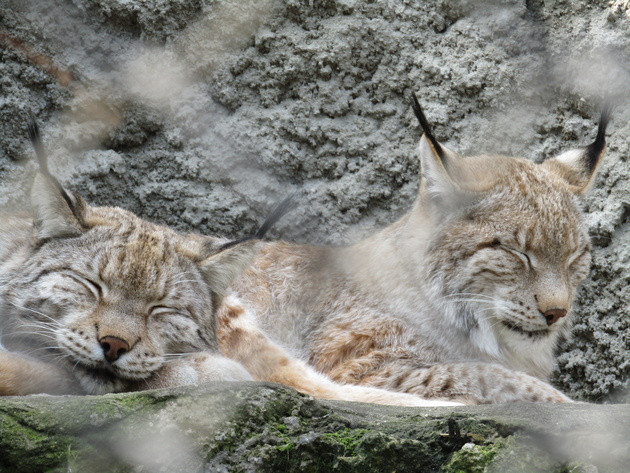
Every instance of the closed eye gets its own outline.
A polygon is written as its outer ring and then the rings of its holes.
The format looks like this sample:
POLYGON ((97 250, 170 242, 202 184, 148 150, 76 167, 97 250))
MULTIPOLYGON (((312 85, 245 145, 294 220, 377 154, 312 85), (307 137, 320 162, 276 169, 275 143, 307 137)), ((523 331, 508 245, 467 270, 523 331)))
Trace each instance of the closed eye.
POLYGON ((151 315, 174 314, 179 315, 183 315, 183 311, 177 308, 166 306, 160 305, 156 305, 151 307, 150 312, 151 315))
POLYGON ((528 268, 533 268, 535 267, 535 263, 534 259, 530 254, 516 250, 512 248, 503 248, 508 252, 514 254, 519 257, 528 268))
POLYGON ((91 280, 81 276, 73 272, 69 272, 65 274, 87 288, 94 296, 98 300, 102 299, 103 294, 103 290, 102 286, 95 282, 91 280))
POLYGON ((536 266, 536 262, 535 258, 531 255, 525 252, 517 250, 509 246, 502 244, 499 239, 495 239, 486 245, 486 247, 499 249, 503 251, 507 252, 516 256, 529 268, 533 268, 536 266))

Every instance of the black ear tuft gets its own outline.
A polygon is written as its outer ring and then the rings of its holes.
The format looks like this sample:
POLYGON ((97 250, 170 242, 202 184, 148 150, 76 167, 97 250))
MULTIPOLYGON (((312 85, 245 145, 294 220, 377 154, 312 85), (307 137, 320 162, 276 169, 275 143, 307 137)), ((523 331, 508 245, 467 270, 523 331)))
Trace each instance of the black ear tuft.
POLYGON ((425 135, 433 147, 441 160, 445 158, 445 153, 442 146, 435 138, 433 134, 432 129, 426 118, 417 98, 415 92, 412 92, 412 107, 415 114, 422 128, 425 135))
POLYGON ((606 147, 606 128, 611 118, 612 104, 608 101, 602 108, 600 120, 595 140, 590 145, 583 147, 566 151, 558 156, 547 160, 542 163, 542 166, 552 171, 566 182, 574 193, 579 195, 585 193, 588 189, 604 156, 606 147))
POLYGON ((211 254, 200 264, 205 278, 216 297, 218 305, 232 283, 252 262, 258 250, 258 240, 262 239, 271 227, 287 213, 295 207, 295 192, 277 205, 254 235, 242 239, 229 242, 221 246, 217 249, 214 245, 214 239, 208 239, 205 250, 211 254))
POLYGON ((40 171, 36 174, 31 192, 31 200, 35 216, 35 225, 37 238, 42 241, 52 238, 62 238, 80 235, 85 228, 84 219, 86 204, 80 197, 65 190, 56 178, 49 173, 47 157, 35 117, 30 113, 28 124, 28 133, 36 153, 40 171))
POLYGON ((35 116, 29 111, 28 131, 30 140, 35 150, 39 166, 40 172, 46 176, 50 176, 48 168, 47 157, 46 153, 44 149, 38 125, 35 116))
POLYGON ((262 239, 271 228, 285 215, 296 207, 296 198, 297 192, 294 192, 276 206, 262 224, 253 236, 246 237, 241 239, 229 242, 222 246, 219 251, 222 251, 229 248, 249 240, 258 239, 262 239))
POLYGON ((277 205, 272 211, 254 235, 254 238, 262 239, 271 228, 285 215, 297 206, 296 198, 297 192, 294 192, 277 205))
POLYGON ((76 214, 76 199, 72 198, 58 180, 53 176, 51 174, 48 167, 48 158, 44 148, 39 129, 35 116, 29 111, 28 131, 31 142, 35 150, 41 174, 51 181, 58 190, 60 194, 66 202, 69 208, 76 214))
POLYGON ((600 160, 606 145, 605 136, 606 130, 612 114, 613 104, 609 101, 607 101, 602 108, 602 110, 596 138, 594 142, 586 147, 585 159, 589 171, 593 172, 597 166, 600 160))

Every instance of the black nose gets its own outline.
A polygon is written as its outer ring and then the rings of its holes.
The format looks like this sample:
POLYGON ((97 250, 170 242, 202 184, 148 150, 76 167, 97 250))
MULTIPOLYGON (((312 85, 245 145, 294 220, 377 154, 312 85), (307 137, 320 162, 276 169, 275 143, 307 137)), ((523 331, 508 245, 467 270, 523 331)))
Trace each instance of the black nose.
POLYGON ((103 350, 105 358, 109 362, 113 362, 120 358, 124 353, 128 352, 130 348, 128 343, 124 340, 120 338, 112 336, 105 336, 100 339, 99 342, 103 350))
POLYGON ((543 315, 546 319, 548 326, 550 326, 555 323, 561 318, 567 316, 567 310, 560 308, 551 309, 544 312, 543 315))

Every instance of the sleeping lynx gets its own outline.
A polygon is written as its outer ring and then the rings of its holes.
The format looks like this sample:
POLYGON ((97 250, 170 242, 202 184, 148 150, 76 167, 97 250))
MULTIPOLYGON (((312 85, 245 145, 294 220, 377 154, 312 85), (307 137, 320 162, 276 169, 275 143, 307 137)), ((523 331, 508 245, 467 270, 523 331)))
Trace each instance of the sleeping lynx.
POLYGON ((196 235, 181 235, 165 227, 151 224, 120 208, 91 207, 77 194, 66 190, 50 175, 36 125, 32 122, 29 129, 40 161, 40 171, 36 176, 32 192, 33 216, 2 216, 0 224, 0 325, 4 350, 0 350, 0 394, 59 393, 102 393, 190 383, 218 379, 252 379, 242 366, 218 353, 214 313, 232 280, 252 260, 258 241, 250 239, 230 243, 196 235))
MULTIPOLYGON (((219 354, 216 330, 216 312, 234 279, 249 264, 263 235, 291 206, 286 201, 273 212, 254 237, 232 242, 198 235, 181 235, 165 227, 149 223, 122 209, 90 206, 78 195, 63 188, 48 171, 45 156, 34 121, 30 131, 41 164, 32 189, 33 216, 0 216, 0 332, 4 349, 0 345, 0 395, 85 393, 97 394, 189 384, 205 381, 252 380, 244 366, 219 354)), ((323 377, 313 382, 344 399, 408 405, 451 405, 441 401, 426 401, 414 396, 366 387, 336 385, 323 377)))
POLYGON ((595 141, 585 148, 569 151, 539 165, 522 158, 487 155, 464 158, 436 141, 414 95, 414 110, 425 132, 419 143, 422 177, 418 198, 408 215, 368 239, 348 248, 326 248, 277 242, 265 244, 253 264, 233 285, 242 302, 229 298, 219 312, 219 339, 223 353, 243 364, 254 377, 284 383, 314 395, 322 395, 311 381, 316 369, 337 382, 376 387, 433 398, 474 404, 517 401, 568 402, 568 398, 545 382, 554 368, 554 351, 559 341, 568 335, 571 324, 571 308, 578 286, 589 270, 590 242, 577 199, 591 182, 605 150, 605 131, 610 111, 604 110, 595 141), (276 363, 260 363, 275 356, 276 363))

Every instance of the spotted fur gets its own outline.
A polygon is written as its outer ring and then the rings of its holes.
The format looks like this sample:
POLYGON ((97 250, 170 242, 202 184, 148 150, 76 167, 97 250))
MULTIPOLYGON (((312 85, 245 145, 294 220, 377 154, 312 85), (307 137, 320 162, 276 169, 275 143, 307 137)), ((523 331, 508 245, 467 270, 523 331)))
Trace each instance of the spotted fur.
POLYGON ((151 224, 120 208, 92 207, 79 196, 67 190, 50 174, 36 124, 31 122, 31 135, 41 164, 32 189, 33 215, 0 217, 0 332, 4 347, 0 346, 0 395, 49 394, 98 394, 175 386, 208 381, 252 380, 252 376, 289 385, 323 398, 418 406, 453 405, 449 402, 424 400, 417 396, 368 387, 344 386, 325 377, 276 346, 249 321, 250 317, 238 300, 228 295, 228 287, 251 261, 266 231, 292 207, 291 197, 274 210, 254 236, 230 242, 198 235, 181 235, 166 227, 151 224), (237 360, 240 345, 255 353, 246 371, 245 366, 220 354, 218 345, 217 320, 221 306, 221 338, 237 360))
MULTIPOLYGON (((400 220, 366 240, 347 248, 326 248, 277 242, 266 244, 253 264, 233 286, 243 302, 256 316, 252 324, 273 344, 299 362, 341 383, 415 394, 428 399, 440 399, 474 404, 517 401, 566 402, 570 399, 547 383, 554 368, 554 354, 559 342, 569 335, 576 289, 588 273, 591 247, 578 200, 590 184, 605 150, 604 134, 609 112, 604 112, 596 141, 590 146, 568 152, 540 164, 521 158, 490 155, 463 157, 437 142, 424 121, 425 133, 419 143, 422 177, 418 197, 411 211, 400 220)), ((262 377, 255 367, 257 352, 235 342, 220 310, 220 341, 223 352, 244 364, 255 376, 262 377)), ((280 381, 314 394, 297 369, 289 376, 285 373, 280 381)))
POLYGON ((252 378, 241 365, 222 356, 218 351, 215 314, 232 280, 252 260, 258 241, 245 240, 228 248, 225 241, 197 235, 181 235, 166 227, 149 223, 120 208, 92 207, 77 195, 64 189, 45 171, 37 174, 33 188, 33 216, 3 216, 0 223, 0 325, 4 349, 0 351, 0 395, 40 393, 80 393, 97 394, 194 383, 215 380, 246 380, 252 378))

